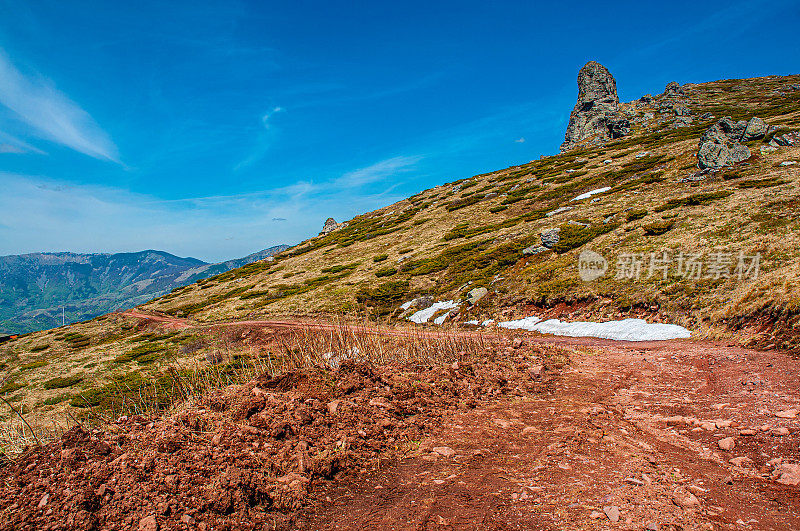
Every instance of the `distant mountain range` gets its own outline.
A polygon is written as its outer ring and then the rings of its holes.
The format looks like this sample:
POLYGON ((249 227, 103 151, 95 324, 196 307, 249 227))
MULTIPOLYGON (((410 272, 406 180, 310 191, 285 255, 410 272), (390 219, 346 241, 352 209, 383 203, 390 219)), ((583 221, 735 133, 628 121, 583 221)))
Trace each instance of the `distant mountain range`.
POLYGON ((4 256, 0 257, 0 334, 23 333, 51 328, 62 325, 62 310, 64 320, 67 324, 88 319, 119 309, 132 307, 169 292, 178 287, 261 260, 287 249, 289 245, 277 245, 242 258, 211 264, 192 258, 182 258, 162 251, 148 250, 140 252, 109 254, 41 253, 4 256))

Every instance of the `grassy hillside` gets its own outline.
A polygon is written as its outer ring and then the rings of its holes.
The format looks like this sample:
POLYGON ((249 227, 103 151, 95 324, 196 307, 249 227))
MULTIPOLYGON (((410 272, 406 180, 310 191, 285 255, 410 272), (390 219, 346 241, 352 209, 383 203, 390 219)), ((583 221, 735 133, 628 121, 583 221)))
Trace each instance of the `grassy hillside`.
MULTIPOLYGON (((191 284, 142 306, 146 309, 203 322, 296 314, 340 314, 396 321, 408 314, 399 305, 425 293, 438 299, 462 301, 474 287, 486 287, 490 293, 476 304, 462 304, 454 321, 539 314, 607 319, 630 314, 685 325, 701 336, 757 337, 762 343, 794 349, 797 335, 791 331, 800 307, 800 287, 797 280, 800 219, 800 165, 780 164, 800 160, 800 146, 771 149, 763 139, 749 144, 753 157, 735 167, 698 176, 696 152, 701 133, 720 118, 748 119, 754 115, 786 131, 800 130, 800 76, 721 81, 684 87, 693 122, 679 128, 677 114, 658 97, 620 106, 632 119, 633 134, 608 144, 586 147, 517 166, 441 185, 379 210, 358 216, 336 231, 306 241, 278 255, 274 262, 259 261, 191 284), (671 266, 666 277, 643 270, 639 279, 617 278, 620 259, 634 255, 644 259, 666 250, 670 257, 698 255, 709 265, 717 252, 730 256, 732 273, 739 253, 761 256, 759 278, 716 277, 686 278, 671 266), (583 282, 578 275, 578 253, 590 249, 609 259, 609 273, 593 282, 583 282), (523 250, 541 245, 541 231, 560 227, 560 242, 550 250, 528 255, 523 250), (573 198, 604 187, 607 191, 579 200, 573 198)), ((223 351, 230 364, 253 350, 246 336, 207 336, 192 328, 168 333, 137 328, 136 321, 112 314, 82 324, 29 335, 0 345, 3 397, 45 417, 68 406, 84 412, 114 394, 137 394, 145 381, 158 381, 177 359, 208 370, 215 352, 223 351)))
POLYGON ((576 150, 491 173, 463 179, 427 190, 400 202, 350 220, 345 228, 301 243, 270 264, 259 263, 193 284, 145 305, 149 309, 201 320, 231 319, 276 314, 326 312, 365 312, 372 316, 395 315, 399 304, 421 293, 458 301, 472 288, 485 285, 494 295, 476 308, 464 310, 464 318, 492 317, 500 307, 522 304, 548 306, 564 301, 600 300, 607 315, 639 307, 694 328, 750 315, 766 308, 795 308, 793 274, 798 248, 795 243, 798 166, 781 166, 780 162, 800 160, 798 146, 762 152, 763 140, 751 143, 752 158, 739 166, 694 179, 698 139, 704 130, 724 115, 743 120, 758 115, 771 125, 800 130, 800 91, 792 88, 798 76, 723 81, 686 87, 693 124, 675 129, 673 119, 659 112, 658 97, 648 105, 623 104, 623 109, 639 117, 632 135, 605 145, 576 150), (759 279, 684 279, 673 273, 666 279, 616 280, 613 268, 621 254, 665 251, 701 254, 707 262, 713 252, 761 254, 759 279), (577 269, 577 253, 590 248, 604 255, 613 265, 608 275, 590 284, 580 280, 577 269), (526 257, 522 250, 539 243, 541 230, 561 227, 561 242, 552 250, 526 257), (611 190, 584 200, 573 201, 579 194, 607 187, 611 190), (552 215, 547 214, 565 206, 571 209, 552 215))

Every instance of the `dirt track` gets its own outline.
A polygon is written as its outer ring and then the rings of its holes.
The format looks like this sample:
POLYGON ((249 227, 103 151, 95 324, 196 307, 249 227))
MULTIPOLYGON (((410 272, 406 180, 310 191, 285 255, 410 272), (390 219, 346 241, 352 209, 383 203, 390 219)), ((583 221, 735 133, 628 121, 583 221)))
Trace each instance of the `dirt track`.
MULTIPOLYGON (((800 458, 797 412, 800 408, 797 363, 780 352, 759 352, 712 342, 675 341, 640 343, 530 336, 524 340, 530 344, 556 344, 573 348, 571 364, 551 395, 534 399, 505 396, 487 407, 457 412, 442 420, 438 435, 421 443, 419 452, 353 479, 326 484, 298 524, 313 529, 605 529, 800 529, 799 468, 791 466, 800 458), (726 442, 732 437, 734 448, 723 450, 726 442)), ((229 323, 255 327, 299 326, 296 320, 229 323)), ((156 320, 172 325, 190 322, 161 317, 156 320)), ((127 313, 132 316, 153 319, 151 315, 127 313)))

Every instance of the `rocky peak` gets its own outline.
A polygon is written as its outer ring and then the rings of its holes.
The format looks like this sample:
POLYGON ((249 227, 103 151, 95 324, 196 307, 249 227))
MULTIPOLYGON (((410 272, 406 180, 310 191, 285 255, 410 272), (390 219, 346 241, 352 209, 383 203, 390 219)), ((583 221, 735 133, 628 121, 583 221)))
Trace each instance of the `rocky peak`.
POLYGON ((578 80, 579 92, 578 101, 576 108, 580 107, 581 110, 587 111, 596 105, 600 106, 605 105, 614 110, 618 109, 619 101, 615 80, 607 68, 595 61, 591 61, 582 67, 578 74, 578 80))
POLYGON ((630 132, 630 124, 627 118, 619 111, 619 100, 615 80, 607 68, 595 61, 590 61, 580 69, 577 80, 579 89, 578 100, 572 111, 564 142, 561 146, 561 152, 566 151, 587 140, 599 142, 623 136, 630 132))
POLYGON ((322 230, 319 235, 322 236, 330 233, 344 226, 344 223, 337 223, 333 217, 329 217, 325 222, 322 230))

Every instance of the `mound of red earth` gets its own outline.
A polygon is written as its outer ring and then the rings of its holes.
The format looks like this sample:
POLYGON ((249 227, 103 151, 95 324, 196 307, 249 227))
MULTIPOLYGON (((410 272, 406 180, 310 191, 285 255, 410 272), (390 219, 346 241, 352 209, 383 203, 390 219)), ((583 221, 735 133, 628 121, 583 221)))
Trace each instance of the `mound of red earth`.
POLYGON ((299 511, 310 504, 321 484, 366 472, 382 459, 403 456, 438 428, 441 417, 457 409, 464 410, 487 404, 506 394, 523 396, 547 391, 558 372, 533 353, 507 349, 473 362, 456 362, 445 367, 378 366, 348 362, 335 371, 320 369, 286 373, 276 378, 262 377, 245 385, 218 390, 164 419, 122 418, 99 431, 74 427, 56 442, 28 450, 18 458, 0 465, 1 529, 89 530, 94 529, 193 529, 224 530, 293 528, 299 511))

